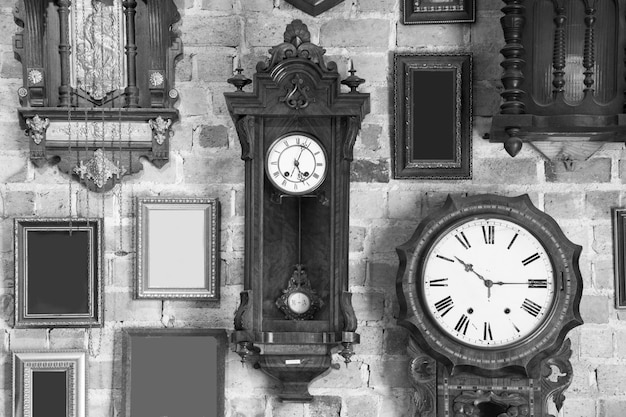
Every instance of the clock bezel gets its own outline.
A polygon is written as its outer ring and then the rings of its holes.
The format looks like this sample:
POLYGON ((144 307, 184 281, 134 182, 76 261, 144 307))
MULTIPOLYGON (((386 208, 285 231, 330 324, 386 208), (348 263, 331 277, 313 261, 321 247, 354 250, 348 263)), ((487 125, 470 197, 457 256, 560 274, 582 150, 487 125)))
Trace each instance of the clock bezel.
POLYGON ((571 242, 565 235, 554 219, 534 206, 527 195, 516 197, 507 197, 490 194, 462 197, 449 196, 443 207, 421 221, 410 240, 397 248, 400 264, 396 283, 396 287, 400 310, 398 324, 407 328, 420 348, 446 366, 451 374, 460 371, 470 370, 477 374, 490 377, 513 373, 528 377, 539 376, 541 360, 556 352, 562 344, 567 332, 582 323, 579 307, 583 284, 578 264, 581 247, 571 242), (455 223, 476 217, 476 215, 502 216, 506 219, 522 226, 537 238, 551 259, 556 282, 555 296, 551 312, 540 327, 527 337, 514 344, 487 349, 465 344, 448 336, 429 317, 428 309, 419 293, 421 268, 426 252, 441 233, 455 223))
MULTIPOLYGON (((321 141, 312 134, 302 131, 291 131, 274 139, 268 146, 265 152, 264 167, 266 177, 273 187, 282 193, 293 196, 302 196, 311 194, 321 187, 324 183, 328 174, 329 168, 329 162, 326 150, 321 141), (269 157, 274 146, 282 140, 294 136, 304 136, 310 139, 316 143, 322 151, 325 164, 323 174, 317 184, 313 187, 303 191, 296 192, 283 188, 279 183, 275 181, 270 172, 269 167, 269 157)), ((282 174, 280 178, 284 178, 282 174)))
MULTIPOLYGON (((554 262, 546 246, 536 234, 522 223, 500 214, 483 213, 479 213, 472 216, 469 216, 447 225, 447 227, 443 228, 434 236, 425 249, 424 255, 419 262, 419 269, 420 273, 418 285, 419 289, 418 293, 424 306, 427 306, 426 294, 424 289, 425 271, 428 262, 432 259, 431 255, 434 248, 442 239, 458 227, 473 221, 480 220, 497 220, 506 221, 514 224, 525 231, 532 236, 543 249, 548 257, 552 271, 553 294, 546 312, 540 320, 528 334, 511 342, 489 346, 474 344, 456 337, 444 328, 437 319, 431 309, 427 309, 427 315, 438 328, 449 338, 454 341, 476 349, 496 350, 514 347, 519 344, 526 343, 532 335, 538 333, 546 324, 554 312, 557 294, 556 293, 557 282, 554 262)), ((472 258, 469 262, 473 263, 472 258)))

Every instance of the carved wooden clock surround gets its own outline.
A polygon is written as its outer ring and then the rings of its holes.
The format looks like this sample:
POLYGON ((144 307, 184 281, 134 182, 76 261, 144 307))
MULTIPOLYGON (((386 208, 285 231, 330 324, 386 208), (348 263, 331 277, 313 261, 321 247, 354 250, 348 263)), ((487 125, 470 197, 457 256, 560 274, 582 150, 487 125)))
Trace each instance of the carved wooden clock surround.
POLYGON ((258 62, 251 93, 242 90, 251 81, 240 73, 228 80, 238 91, 224 94, 242 146, 242 158, 245 162, 245 250, 244 289, 235 319, 235 329, 232 338, 241 357, 283 383, 280 399, 290 401, 311 401, 308 384, 331 367, 331 350, 337 347, 347 363, 352 355, 352 344, 359 342, 348 284, 349 172, 353 147, 363 118, 369 111, 369 94, 356 92, 363 81, 353 73, 341 82, 334 62, 324 62, 324 49, 311 43, 307 26, 295 19, 286 29, 283 42, 270 50, 269 62, 258 62), (323 181, 310 181, 318 174, 315 167, 325 167, 323 181), (351 92, 341 93, 340 83, 348 86, 351 92), (305 159, 317 161, 305 169, 305 159), (273 158, 274 152, 292 156, 273 158), (282 164, 289 164, 288 168, 276 169, 282 164))
POLYGON ((512 198, 486 194, 463 198, 449 196, 443 207, 422 221, 409 241, 397 249, 400 261, 396 285, 400 309, 399 324, 410 331, 409 353, 412 357, 409 375, 415 390, 415 417, 506 417, 511 416, 548 417, 550 409, 548 402, 552 400, 559 411, 566 396, 562 394, 572 381, 571 350, 567 332, 583 323, 579 312, 582 284, 578 263, 581 247, 570 242, 553 219, 533 206, 527 195, 512 198), (526 334, 520 321, 530 319, 526 334), (468 303, 463 300, 464 292, 470 293, 468 303), (498 339, 502 332, 512 335, 498 339), (520 240, 531 243, 520 247, 520 240), (490 310, 489 304, 500 306, 490 310), (479 315, 486 307, 487 315, 479 315), (501 300, 503 294, 510 298, 501 300))

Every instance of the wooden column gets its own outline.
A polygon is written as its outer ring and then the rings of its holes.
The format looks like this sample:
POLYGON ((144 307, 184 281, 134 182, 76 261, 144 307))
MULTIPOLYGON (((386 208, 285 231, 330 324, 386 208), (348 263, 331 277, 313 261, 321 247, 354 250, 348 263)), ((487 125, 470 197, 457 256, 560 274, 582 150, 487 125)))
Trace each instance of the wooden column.
POLYGON ((134 0, 127 0, 123 2, 126 25, 127 42, 125 46, 127 58, 127 86, 125 90, 126 100, 125 107, 139 107, 139 99, 138 94, 139 92, 136 81, 137 75, 137 66, 136 64, 137 48, 135 36, 135 19, 137 2, 134 0))

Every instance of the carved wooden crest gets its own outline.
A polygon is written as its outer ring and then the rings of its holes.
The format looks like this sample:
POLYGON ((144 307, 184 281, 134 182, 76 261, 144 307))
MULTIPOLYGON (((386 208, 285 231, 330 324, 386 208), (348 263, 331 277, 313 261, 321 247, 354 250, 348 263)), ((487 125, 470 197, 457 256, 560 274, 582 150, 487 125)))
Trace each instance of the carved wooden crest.
POLYGON ((295 7, 313 16, 316 16, 337 5, 344 0, 285 0, 291 4, 295 7))

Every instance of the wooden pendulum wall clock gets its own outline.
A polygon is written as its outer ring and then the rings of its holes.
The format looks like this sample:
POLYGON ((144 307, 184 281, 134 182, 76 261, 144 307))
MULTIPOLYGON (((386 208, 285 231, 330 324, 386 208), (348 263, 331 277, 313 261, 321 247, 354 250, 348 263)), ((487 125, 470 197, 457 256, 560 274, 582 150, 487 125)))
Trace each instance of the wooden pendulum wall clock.
POLYGON ((397 282, 397 294, 400 305, 399 324, 408 329, 411 335, 409 350, 413 357, 409 373, 416 391, 417 417, 506 417, 511 416, 548 417, 551 407, 559 411, 565 398, 563 392, 572 381, 570 340, 564 340, 568 332, 583 322, 578 311, 583 285, 578 264, 581 247, 570 242, 553 219, 533 206, 527 195, 512 198, 493 195, 479 195, 465 198, 449 197, 443 207, 422 221, 409 241, 397 249, 400 260, 397 282))
POLYGON ((323 48, 311 43, 307 26, 295 19, 286 29, 283 42, 271 49, 269 62, 258 63, 251 93, 242 90, 251 81, 240 73, 228 80, 238 90, 224 95, 240 140, 245 164, 245 250, 244 289, 235 319, 235 329, 232 338, 241 357, 283 383, 280 399, 288 401, 311 401, 308 384, 331 367, 331 355, 337 348, 347 363, 353 354, 352 345, 359 342, 348 286, 349 172, 353 148, 362 120, 369 111, 369 95, 356 91, 363 80, 352 73, 342 81, 334 62, 325 62, 323 48), (341 83, 350 87, 350 92, 340 92, 341 83))

